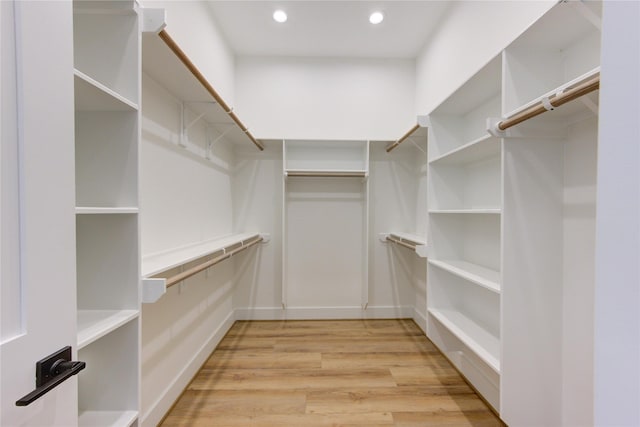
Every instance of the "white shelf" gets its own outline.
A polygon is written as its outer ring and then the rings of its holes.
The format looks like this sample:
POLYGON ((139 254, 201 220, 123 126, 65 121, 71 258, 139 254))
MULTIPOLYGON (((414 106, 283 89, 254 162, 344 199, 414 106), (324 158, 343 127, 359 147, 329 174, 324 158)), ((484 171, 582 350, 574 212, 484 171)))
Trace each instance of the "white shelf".
POLYGON ((500 155, 501 145, 500 139, 488 134, 440 156, 430 161, 431 164, 435 163, 445 165, 464 165, 500 155))
POLYGON ((308 171, 344 173, 368 173, 369 146, 367 141, 357 140, 284 140, 283 164, 284 171, 308 171))
POLYGON ((254 147, 254 144, 245 132, 203 86, 176 55, 156 33, 143 33, 142 38, 142 71, 167 90, 178 100, 183 102, 185 107, 194 113, 188 117, 194 119, 202 114, 202 119, 220 132, 224 134, 224 139, 235 144, 254 147))
POLYGON ((139 313, 137 310, 78 310, 77 314, 78 332, 78 339, 77 348, 80 349, 88 345, 132 320, 138 317, 139 313))
POLYGON ((140 210, 136 207, 76 207, 76 215, 101 214, 137 214, 140 210))
POLYGON ((380 234, 380 238, 382 242, 388 243, 387 236, 400 242, 394 242, 392 239, 392 243, 395 243, 405 247, 408 249, 413 249, 419 257, 426 258, 427 256, 427 245, 426 239, 420 236, 406 233, 402 232, 393 232, 389 233, 384 233, 380 234))
POLYGON ((210 254, 223 250, 223 249, 254 238, 261 235, 258 233, 244 233, 240 234, 236 234, 213 240, 211 240, 177 248, 171 250, 143 256, 142 261, 142 277, 150 277, 210 254))
POLYGON ((500 285, 501 281, 500 272, 475 264, 461 260, 439 260, 429 259, 429 264, 435 266, 494 292, 500 293, 500 285))
POLYGON ((500 349, 500 344, 499 339, 487 331, 479 325, 461 313, 453 310, 428 309, 428 312, 476 354, 480 358, 497 373, 500 374, 500 363, 499 359, 500 349))
POLYGON ((138 110, 138 105, 78 70, 74 70, 75 109, 79 111, 134 111, 138 110))
POLYGON ((106 0, 97 1, 73 1, 73 10, 74 14, 108 15, 135 15, 135 0, 122 0, 114 2, 106 0))
POLYGON ((134 424, 138 417, 138 411, 86 411, 79 414, 78 422, 78 426, 83 427, 127 427, 134 424))
POLYGON ((433 210, 429 210, 429 214, 501 214, 501 208, 483 208, 481 209, 451 209, 433 210))
POLYGON ((401 232, 390 232, 392 233, 387 233, 392 236, 396 236, 401 239, 401 240, 410 242, 416 245, 426 245, 427 243, 426 238, 417 235, 401 232))
POLYGON ((283 174, 288 177, 308 177, 312 176, 323 177, 358 177, 363 178, 367 177, 367 170, 346 170, 332 169, 328 170, 322 169, 286 169, 283 174))

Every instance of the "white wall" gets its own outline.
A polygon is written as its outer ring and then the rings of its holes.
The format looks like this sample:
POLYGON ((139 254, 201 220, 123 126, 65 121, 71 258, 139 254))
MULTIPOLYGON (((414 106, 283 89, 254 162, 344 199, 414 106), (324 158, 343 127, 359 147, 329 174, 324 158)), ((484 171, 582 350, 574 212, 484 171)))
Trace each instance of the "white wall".
POLYGON ((212 85, 218 93, 230 107, 234 106, 235 57, 233 52, 219 30, 207 2, 199 0, 143 0, 143 6, 150 8, 165 8, 167 24, 165 29, 212 85))
MULTIPOLYGON (((407 141, 389 153, 385 152, 386 143, 371 143, 370 154, 369 249, 369 306, 373 308, 393 307, 398 317, 407 316, 406 308, 413 312, 411 316, 416 315, 416 320, 426 319, 426 259, 418 257, 414 252, 394 244, 381 242, 379 238, 379 233, 402 232, 426 237, 426 154, 407 141)), ((415 140, 426 151, 426 137, 415 140)))
POLYGON ((418 114, 426 114, 430 112, 456 89, 494 57, 556 2, 552 0, 538 1, 467 1, 457 2, 443 19, 440 27, 424 47, 416 60, 416 101, 415 108, 418 114))
POLYGON ((245 120, 253 134, 260 138, 283 139, 397 139, 416 123, 414 108, 414 61, 402 60, 260 57, 238 57, 236 63, 236 111, 245 120))
POLYGON ((570 127, 567 140, 564 144, 564 202, 563 239, 562 316, 563 340, 562 389, 563 425, 593 425, 593 412, 584 409, 593 407, 593 349, 594 289, 595 225, 597 143, 597 117, 595 116, 570 127))
POLYGON ((596 232, 595 332, 595 426, 640 426, 640 324, 640 152, 638 142, 640 138, 640 97, 640 2, 603 2, 602 72, 601 76, 596 232))
POLYGON ((238 232, 247 231, 257 231, 270 234, 270 242, 259 245, 259 250, 255 256, 248 252, 240 253, 236 260, 236 286, 234 291, 233 302, 238 318, 251 319, 280 318, 282 297, 281 291, 282 277, 282 187, 283 173, 281 141, 265 143, 265 149, 262 153, 254 149, 236 153, 237 162, 233 178, 233 188, 234 230, 238 232))
MULTIPOLYGON (((234 158, 231 148, 223 143, 216 144, 211 161, 195 154, 205 146, 206 136, 205 122, 199 122, 190 129, 187 148, 179 147, 180 111, 178 104, 165 90, 147 76, 143 74, 142 87, 142 122, 140 192, 140 219, 142 255, 163 251, 229 234, 233 232, 231 183, 234 158)), ((232 291, 234 280, 234 261, 230 259, 171 288, 157 303, 142 305, 142 350, 141 419, 144 426, 156 425, 172 404, 233 322, 232 291)))

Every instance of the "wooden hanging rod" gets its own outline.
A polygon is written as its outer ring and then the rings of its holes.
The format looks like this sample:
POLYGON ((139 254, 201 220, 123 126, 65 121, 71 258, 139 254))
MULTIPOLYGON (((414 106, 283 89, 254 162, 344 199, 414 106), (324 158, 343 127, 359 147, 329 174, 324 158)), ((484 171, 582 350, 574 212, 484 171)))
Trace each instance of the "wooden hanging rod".
POLYGON ((286 171, 286 176, 291 177, 338 177, 342 178, 353 177, 359 177, 363 178, 366 177, 366 172, 362 171, 311 171, 295 171, 286 171))
MULTIPOLYGON (((600 79, 599 75, 571 88, 564 92, 549 98, 549 104, 555 108, 567 103, 587 94, 599 89, 600 79)), ((540 102, 518 113, 513 116, 501 121, 497 124, 497 128, 502 131, 543 113, 549 110, 544 104, 542 100, 540 102)))
POLYGON ((260 151, 264 150, 264 145, 259 141, 253 137, 246 127, 240 120, 232 110, 224 101, 189 58, 185 53, 169 35, 164 29, 158 35, 201 84, 220 106, 256 146, 260 151))
POLYGON ((263 236, 257 236, 246 242, 242 242, 241 246, 238 247, 212 259, 171 277, 166 280, 166 287, 168 288, 200 272, 229 258, 235 254, 251 247, 263 241, 263 236))
POLYGON ((411 245, 411 244, 399 239, 397 239, 393 236, 392 235, 388 235, 385 239, 394 243, 409 249, 414 250, 416 249, 416 245, 411 245))
POLYGON ((414 126, 399 139, 386 147, 386 151, 387 153, 393 150, 394 149, 408 138, 417 130, 421 127, 418 123, 414 126))

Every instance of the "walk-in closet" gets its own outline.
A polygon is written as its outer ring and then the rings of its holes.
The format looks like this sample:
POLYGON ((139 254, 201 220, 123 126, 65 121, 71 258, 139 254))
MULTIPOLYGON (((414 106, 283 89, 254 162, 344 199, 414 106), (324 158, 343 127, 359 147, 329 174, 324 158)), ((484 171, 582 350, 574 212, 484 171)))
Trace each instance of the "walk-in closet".
POLYGON ((0 387, 2 426, 56 426, 299 425, 640 426, 640 172, 640 2, 611 0, 519 1, 383 1, 69 0, 50 2, 0 1, 1 80, 0 259, 1 286, 0 387))

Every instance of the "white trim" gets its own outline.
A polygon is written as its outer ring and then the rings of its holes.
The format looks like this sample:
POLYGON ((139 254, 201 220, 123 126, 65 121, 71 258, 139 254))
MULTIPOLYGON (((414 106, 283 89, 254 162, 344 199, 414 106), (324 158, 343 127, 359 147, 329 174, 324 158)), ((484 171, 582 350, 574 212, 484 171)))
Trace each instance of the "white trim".
POLYGON ((320 319, 324 320, 333 319, 361 319, 366 318, 373 319, 396 318, 414 318, 414 308, 410 306, 370 306, 365 310, 358 306, 350 307, 288 307, 285 309, 278 307, 235 308, 235 314, 236 320, 313 320, 320 319))
POLYGON ((421 312, 421 311, 414 307, 413 311, 413 315, 412 317, 414 321, 426 335, 427 327, 427 320, 426 313, 421 312))

